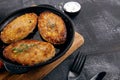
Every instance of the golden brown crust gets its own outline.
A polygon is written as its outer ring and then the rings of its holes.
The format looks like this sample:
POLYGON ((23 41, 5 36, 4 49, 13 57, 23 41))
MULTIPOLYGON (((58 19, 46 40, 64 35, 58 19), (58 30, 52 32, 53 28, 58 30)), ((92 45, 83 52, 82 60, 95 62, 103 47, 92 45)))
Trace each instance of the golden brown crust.
POLYGON ((24 38, 28 36, 30 32, 31 33, 35 28, 37 23, 37 15, 34 13, 28 13, 24 14, 16 18, 6 25, 2 32, 1 33, 1 40, 5 43, 10 43, 15 42, 24 38))
POLYGON ((12 61, 17 62, 23 65, 32 65, 44 62, 50 59, 55 56, 55 49, 53 45, 47 42, 43 42, 35 40, 22 40, 11 44, 4 49, 3 54, 6 58, 12 61))
POLYGON ((42 38, 49 42, 53 44, 63 44, 66 40, 66 34, 67 36, 66 28, 65 24, 61 17, 49 11, 44 11, 46 12, 42 12, 39 16, 38 21, 38 25, 39 33, 41 34, 42 38))

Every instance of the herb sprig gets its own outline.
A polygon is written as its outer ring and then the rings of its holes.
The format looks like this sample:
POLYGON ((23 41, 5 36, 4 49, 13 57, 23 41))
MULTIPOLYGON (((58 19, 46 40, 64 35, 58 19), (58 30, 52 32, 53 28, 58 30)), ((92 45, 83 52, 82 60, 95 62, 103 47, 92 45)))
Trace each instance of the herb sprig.
POLYGON ((30 45, 26 44, 22 44, 18 47, 15 47, 11 50, 15 53, 20 53, 26 50, 31 47, 35 46, 35 44, 28 44, 30 45))

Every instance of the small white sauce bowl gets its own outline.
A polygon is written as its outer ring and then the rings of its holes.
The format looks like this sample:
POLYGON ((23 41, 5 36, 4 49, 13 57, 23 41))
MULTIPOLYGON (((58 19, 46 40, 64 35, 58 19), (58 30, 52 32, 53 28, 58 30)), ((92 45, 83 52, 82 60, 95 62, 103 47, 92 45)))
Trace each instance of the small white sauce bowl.
POLYGON ((64 12, 66 12, 66 13, 71 15, 79 13, 80 9, 81 11, 81 6, 78 2, 72 1, 68 1, 70 2, 65 3, 63 7, 64 12))

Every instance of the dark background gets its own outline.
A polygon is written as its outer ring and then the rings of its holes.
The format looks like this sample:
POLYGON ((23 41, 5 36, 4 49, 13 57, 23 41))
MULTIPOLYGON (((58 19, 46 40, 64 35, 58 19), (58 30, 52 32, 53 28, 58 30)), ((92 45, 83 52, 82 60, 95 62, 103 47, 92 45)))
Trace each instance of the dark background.
MULTIPOLYGON (((56 68, 43 79, 44 80, 67 80, 67 76, 68 72, 78 51, 88 55, 83 69, 79 80, 88 80, 97 73, 101 72, 102 71, 106 71, 107 73, 103 80, 120 80, 120 0, 72 0, 79 2, 81 5, 82 6, 81 11, 77 16, 71 18, 75 25, 74 27, 76 32, 77 32, 83 35, 85 40, 85 42, 83 46, 78 49, 69 57, 56 68)), ((29 7, 32 5, 48 4, 53 6, 61 10, 62 10, 62 6, 63 6, 65 2, 69 1, 71 0, 0 0, 0 22, 3 19, 9 14, 14 11, 25 7, 29 7)))

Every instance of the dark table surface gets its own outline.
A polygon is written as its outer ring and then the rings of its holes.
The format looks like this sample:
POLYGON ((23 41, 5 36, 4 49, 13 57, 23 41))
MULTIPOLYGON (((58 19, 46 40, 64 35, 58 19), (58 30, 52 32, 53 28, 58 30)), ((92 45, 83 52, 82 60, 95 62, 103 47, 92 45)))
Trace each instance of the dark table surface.
MULTIPOLYGON (((67 76, 68 72, 78 51, 80 51, 83 53, 88 55, 79 80, 88 80, 94 75, 99 72, 104 71, 108 72, 107 73, 103 80, 120 80, 120 0, 74 0, 72 1, 76 1, 80 3, 82 7, 81 12, 76 16, 71 18, 75 25, 74 27, 76 31, 84 36, 85 42, 83 46, 78 49, 69 57, 56 68, 43 79, 44 80, 67 80, 67 76)), ((61 6, 66 2, 70 0, 0 0, 0 22, 6 16, 12 12, 13 12, 16 10, 33 5, 47 4, 52 5, 57 8, 61 10, 61 6)))

